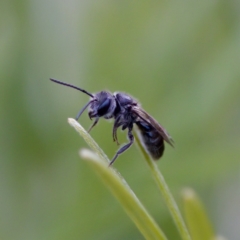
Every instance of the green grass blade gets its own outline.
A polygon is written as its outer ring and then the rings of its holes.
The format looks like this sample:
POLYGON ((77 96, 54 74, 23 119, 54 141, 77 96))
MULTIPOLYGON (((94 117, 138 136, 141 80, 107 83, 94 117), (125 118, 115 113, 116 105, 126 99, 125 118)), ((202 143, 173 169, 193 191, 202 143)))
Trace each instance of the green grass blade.
POLYGON ((215 236, 212 226, 208 218, 203 205, 202 204, 200 200, 196 194, 192 189, 188 188, 184 190, 182 194, 184 206, 185 216, 191 235, 193 240, 203 240, 201 239, 209 240, 218 239, 215 236))
POLYGON ((146 161, 150 169, 159 189, 162 194, 168 208, 171 214, 174 221, 183 240, 191 240, 191 238, 183 219, 175 201, 165 181, 163 176, 160 171, 155 161, 151 159, 149 155, 146 151, 144 147, 142 145, 140 140, 137 133, 136 135, 135 133, 135 138, 138 146, 143 154, 146 161))
POLYGON ((74 127, 77 132, 79 133, 93 150, 94 152, 85 149, 80 152, 81 157, 93 168, 104 183, 110 190, 120 203, 129 216, 146 239, 153 240, 167 240, 165 235, 138 199, 134 193, 130 188, 126 182, 114 168, 108 166, 110 161, 96 143, 91 137, 81 126, 78 122, 73 119, 68 119, 69 124, 74 127), (96 152, 97 154, 93 153, 96 152))

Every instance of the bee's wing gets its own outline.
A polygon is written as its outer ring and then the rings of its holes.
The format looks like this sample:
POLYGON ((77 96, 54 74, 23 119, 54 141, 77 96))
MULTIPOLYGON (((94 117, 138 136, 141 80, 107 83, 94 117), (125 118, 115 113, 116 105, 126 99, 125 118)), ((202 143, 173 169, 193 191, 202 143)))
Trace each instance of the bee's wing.
POLYGON ((149 124, 158 131, 161 136, 162 136, 165 141, 173 147, 174 147, 173 144, 174 142, 170 135, 167 132, 157 121, 141 108, 139 107, 135 107, 135 105, 132 109, 133 113, 134 113, 142 120, 149 124))

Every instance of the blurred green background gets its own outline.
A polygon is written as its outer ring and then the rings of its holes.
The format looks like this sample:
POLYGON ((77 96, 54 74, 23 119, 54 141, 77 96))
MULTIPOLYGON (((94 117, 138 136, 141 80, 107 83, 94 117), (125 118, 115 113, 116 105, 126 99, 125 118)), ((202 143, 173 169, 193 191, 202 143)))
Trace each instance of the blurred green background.
MULTIPOLYGON (((239 239, 240 205, 240 163, 240 13, 240 1, 170 1, 84 1, 78 0, 63 1, 12 0, 1 1, 0 14, 0 57, 1 105, 0 131, 1 135, 0 154, 0 239, 30 240, 75 239, 107 240, 112 239, 144 239, 118 203, 105 188, 86 163, 79 158, 78 149, 88 146, 67 123, 67 118, 75 116, 88 100, 88 96, 72 89, 55 84, 49 81, 51 77, 74 84, 91 92, 107 89, 111 91, 125 91, 137 98, 145 109, 167 129, 175 141, 175 149, 167 146, 164 156, 158 164, 181 209, 180 191, 187 186, 194 188, 203 200, 216 232, 230 239, 239 239)), ((134 146, 119 158, 114 165, 127 181, 170 239, 180 239, 161 196, 138 149, 134 146)), ((103 120, 90 133, 111 159, 118 148, 112 140, 112 124, 103 120)), ((86 112, 80 119, 81 124, 87 129, 91 123, 86 112)), ((118 132, 121 143, 126 142, 126 132, 118 132)))

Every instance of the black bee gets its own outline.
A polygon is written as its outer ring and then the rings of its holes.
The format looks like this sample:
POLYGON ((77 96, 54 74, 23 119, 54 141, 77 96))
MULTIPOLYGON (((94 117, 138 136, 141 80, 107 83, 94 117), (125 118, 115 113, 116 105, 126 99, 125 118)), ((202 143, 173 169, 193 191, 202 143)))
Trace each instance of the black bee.
POLYGON ((163 155, 164 149, 164 140, 173 147, 173 141, 170 136, 164 128, 152 117, 146 112, 142 109, 138 102, 131 97, 131 96, 124 93, 111 93, 106 91, 102 91, 95 94, 92 94, 82 89, 70 84, 66 83, 50 78, 53 82, 74 88, 90 96, 91 100, 85 105, 77 115, 76 120, 78 120, 82 113, 89 107, 89 111, 88 113, 90 120, 95 119, 93 123, 88 132, 98 123, 100 117, 108 119, 114 118, 114 123, 112 132, 113 140, 119 144, 117 136, 117 130, 120 126, 123 130, 128 129, 128 133, 129 143, 121 147, 111 161, 109 165, 112 165, 119 155, 128 149, 132 145, 134 141, 134 137, 132 133, 134 123, 138 126, 143 143, 149 153, 153 159, 157 160, 163 155))

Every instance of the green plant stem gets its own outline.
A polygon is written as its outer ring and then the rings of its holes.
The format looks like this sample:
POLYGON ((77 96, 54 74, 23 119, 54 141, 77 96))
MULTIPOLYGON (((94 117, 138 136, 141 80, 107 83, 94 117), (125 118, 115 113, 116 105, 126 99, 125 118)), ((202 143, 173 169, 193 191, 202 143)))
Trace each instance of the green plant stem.
POLYGON ((152 160, 149 155, 146 151, 144 147, 143 147, 139 138, 138 134, 135 134, 135 138, 138 146, 143 154, 146 161, 158 186, 162 194, 168 208, 171 214, 180 234, 183 240, 191 240, 191 238, 183 219, 175 201, 165 181, 163 176, 160 171, 155 161, 152 160))
POLYGON ((86 160, 90 165, 96 172, 104 183, 118 200, 129 216, 133 221, 145 238, 151 240, 167 240, 165 235, 141 203, 134 193, 130 188, 126 182, 120 175, 113 167, 109 167, 109 160, 93 139, 91 137, 82 127, 78 122, 73 119, 68 119, 69 124, 74 127, 77 132, 81 135, 88 144, 97 154, 85 149, 80 152, 81 157, 86 160))

